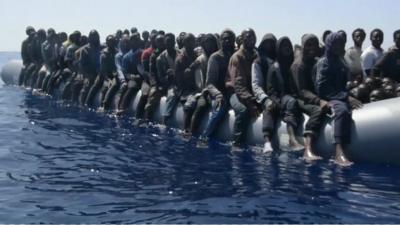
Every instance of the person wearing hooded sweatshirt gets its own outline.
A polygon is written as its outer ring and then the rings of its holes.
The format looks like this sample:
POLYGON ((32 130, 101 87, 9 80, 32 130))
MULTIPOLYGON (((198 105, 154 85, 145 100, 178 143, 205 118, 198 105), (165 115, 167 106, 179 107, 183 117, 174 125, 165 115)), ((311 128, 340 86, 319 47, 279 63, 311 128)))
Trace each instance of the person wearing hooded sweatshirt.
POLYGON ((231 30, 227 29, 221 32, 220 39, 221 49, 211 55, 208 61, 207 71, 206 75, 206 79, 207 91, 209 96, 212 101, 212 111, 206 127, 198 144, 198 146, 205 146, 216 130, 218 125, 227 111, 229 106, 229 99, 233 92, 233 88, 227 86, 227 80, 229 79, 228 68, 229 61, 231 57, 235 51, 235 33, 231 30))
POLYGON ((228 68, 230 76, 230 81, 229 86, 233 86, 234 93, 230 98, 230 104, 235 113, 235 118, 233 134, 233 147, 241 147, 245 144, 248 126, 251 118, 256 118, 258 115, 258 108, 256 98, 253 94, 251 79, 251 69, 253 61, 257 58, 257 53, 255 49, 256 35, 253 29, 245 29, 241 34, 243 43, 238 51, 233 54, 230 60, 228 68))
POLYGON ((192 116, 194 111, 192 106, 196 101, 196 96, 195 96, 197 88, 195 78, 195 69, 196 65, 195 61, 196 57, 194 50, 196 42, 195 35, 188 33, 183 40, 183 48, 179 55, 176 58, 176 70, 175 72, 178 91, 180 94, 180 100, 183 105, 184 113, 184 127, 185 135, 189 135, 189 129, 192 116))
POLYGON ((267 101, 271 101, 271 103, 264 103, 264 113, 265 121, 263 130, 264 130, 266 136, 271 140, 272 136, 275 135, 277 122, 279 116, 283 116, 283 120, 287 125, 287 129, 289 136, 289 147, 297 151, 305 148, 301 145, 296 138, 296 131, 302 123, 302 116, 297 101, 294 97, 296 93, 296 88, 290 68, 294 60, 294 53, 292 43, 288 37, 282 37, 277 42, 276 49, 277 55, 276 60, 268 71, 266 86, 266 92, 268 96, 267 101), (273 105, 277 103, 277 108, 275 111, 273 105))
POLYGON ((400 30, 396 30, 393 35, 395 46, 391 47, 389 51, 385 53, 381 59, 376 63, 371 72, 371 75, 375 77, 385 77, 390 78, 395 81, 399 83, 400 81, 400 30))
POLYGON ((345 146, 351 142, 351 126, 352 122, 351 107, 358 108, 362 106, 361 103, 350 96, 346 88, 346 84, 349 76, 349 70, 342 58, 343 53, 345 50, 345 43, 341 34, 339 33, 332 33, 327 38, 325 55, 316 63, 316 89, 319 97, 330 103, 328 105, 333 114, 333 135, 334 139, 333 143, 336 149, 335 162, 343 166, 348 166, 352 164, 347 158, 344 153, 345 146))
POLYGON ((315 92, 315 87, 313 79, 313 69, 316 63, 316 58, 320 52, 318 37, 312 34, 305 34, 302 38, 302 50, 299 58, 295 60, 291 67, 291 72, 296 85, 297 92, 294 96, 297 100, 301 112, 306 114, 310 117, 305 125, 304 136, 305 149, 304 154, 304 159, 310 160, 321 159, 317 156, 314 153, 313 145, 320 132, 325 112, 328 110, 328 102, 318 97, 315 92))
POLYGON ((100 54, 101 50, 100 41, 100 36, 96 30, 92 30, 89 34, 89 42, 87 45, 83 46, 80 52, 79 59, 78 58, 79 64, 79 70, 83 77, 84 83, 83 81, 83 86, 80 93, 79 99, 79 103, 83 106, 86 102, 87 96, 90 89, 93 84, 94 84, 100 70, 100 54))
POLYGON ((100 95, 100 99, 103 107, 103 103, 107 89, 104 85, 104 81, 108 81, 110 84, 116 73, 115 59, 115 55, 117 51, 117 44, 116 39, 113 35, 109 35, 106 39, 106 49, 101 50, 100 57, 100 67, 99 72, 93 85, 92 86, 86 99, 86 104, 90 107, 97 92, 101 89, 100 95))
POLYGON ((267 78, 269 70, 272 68, 273 64, 276 59, 276 51, 277 39, 273 34, 269 33, 264 35, 257 49, 258 51, 258 55, 257 59, 253 61, 251 73, 252 90, 257 101, 257 103, 261 105, 263 109, 263 132, 265 141, 264 148, 265 153, 266 152, 274 150, 271 144, 272 136, 274 133, 274 125, 272 125, 276 123, 273 118, 272 114, 279 111, 279 100, 276 98, 268 98, 267 91, 267 78))
POLYGON ((198 56, 194 63, 197 66, 193 69, 198 71, 200 73, 196 73, 197 78, 197 90, 195 95, 197 100, 191 106, 194 111, 191 119, 190 132, 192 134, 196 133, 200 125, 201 120, 206 112, 209 105, 208 96, 208 92, 206 88, 206 76, 209 57, 215 52, 218 51, 218 41, 213 34, 209 33, 204 36, 201 45, 203 51, 200 56, 198 56))

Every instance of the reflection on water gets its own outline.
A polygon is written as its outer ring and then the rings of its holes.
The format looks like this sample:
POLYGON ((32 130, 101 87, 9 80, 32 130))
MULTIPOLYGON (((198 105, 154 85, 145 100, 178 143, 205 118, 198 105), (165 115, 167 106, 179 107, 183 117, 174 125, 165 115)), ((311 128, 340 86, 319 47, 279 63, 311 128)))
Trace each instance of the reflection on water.
POLYGON ((350 168, 342 169, 326 161, 306 164, 300 159, 301 153, 283 151, 271 154, 263 154, 255 148, 244 151, 232 151, 228 145, 213 143, 209 149, 196 149, 194 140, 188 142, 180 138, 175 130, 154 126, 146 128, 133 127, 131 118, 120 119, 74 107, 68 107, 47 97, 38 97, 16 87, 0 87, 0 206, 0 221, 7 223, 13 222, 24 223, 32 222, 59 223, 259 223, 399 223, 400 201, 400 168, 381 165, 358 164, 350 168))

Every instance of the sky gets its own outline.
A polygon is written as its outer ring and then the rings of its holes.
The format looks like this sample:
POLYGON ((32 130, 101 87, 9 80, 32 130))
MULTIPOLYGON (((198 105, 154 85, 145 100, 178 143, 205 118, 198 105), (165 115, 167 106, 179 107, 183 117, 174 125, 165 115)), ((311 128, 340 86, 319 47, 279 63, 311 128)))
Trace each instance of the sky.
POLYGON ((36 28, 54 28, 57 32, 64 31, 68 33, 79 30, 86 35, 91 29, 97 29, 100 33, 102 40, 109 34, 115 33, 117 29, 136 27, 141 31, 155 29, 160 29, 177 34, 182 31, 195 33, 219 33, 225 28, 230 28, 238 33, 247 28, 252 27, 256 32, 259 41, 265 33, 273 33, 278 37, 287 36, 292 40, 293 44, 300 43, 301 37, 304 33, 314 33, 320 38, 324 30, 329 29, 335 31, 342 29, 348 33, 348 39, 347 48, 353 44, 350 35, 354 29, 360 27, 366 30, 368 35, 363 48, 370 46, 369 33, 373 28, 381 28, 385 34, 383 47, 390 47, 393 42, 392 34, 395 30, 400 29, 399 17, 400 13, 400 0, 333 0, 329 1, 321 0, 184 0, 59 0, 0 0, 0 51, 19 51, 21 42, 26 38, 25 31, 26 26, 30 25, 36 28))

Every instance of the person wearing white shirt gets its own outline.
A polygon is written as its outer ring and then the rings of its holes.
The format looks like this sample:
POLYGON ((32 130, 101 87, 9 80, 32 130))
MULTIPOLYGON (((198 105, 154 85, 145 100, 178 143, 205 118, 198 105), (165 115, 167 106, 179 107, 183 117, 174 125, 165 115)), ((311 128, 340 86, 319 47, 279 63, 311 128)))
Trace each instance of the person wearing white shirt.
POLYGON ((371 46, 369 47, 362 53, 361 58, 362 66, 364 74, 364 78, 365 78, 370 75, 371 70, 375 64, 383 55, 384 51, 381 47, 381 46, 383 42, 384 35, 381 29, 374 29, 370 34, 371 46))

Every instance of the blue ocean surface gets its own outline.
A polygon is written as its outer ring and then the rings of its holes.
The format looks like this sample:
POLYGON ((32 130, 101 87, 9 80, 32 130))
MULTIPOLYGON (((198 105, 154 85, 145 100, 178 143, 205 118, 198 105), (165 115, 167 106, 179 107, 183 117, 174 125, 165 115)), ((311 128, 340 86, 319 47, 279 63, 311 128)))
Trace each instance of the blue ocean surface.
MULTIPOLYGON (((400 223, 400 167, 384 165, 356 164, 349 168, 342 168, 325 160, 313 163, 304 163, 299 152, 282 151, 265 155, 255 148, 239 151, 232 151, 229 145, 216 142, 206 149, 196 149, 195 140, 184 141, 176 130, 156 126, 136 127, 132 125, 132 118, 119 118, 65 104, 48 97, 33 95, 28 91, 16 86, 4 86, 0 81, 0 223, 219 223, 400 223)), ((0 57, 0 66, 19 55, 15 53, 2 53, 0 57)))

